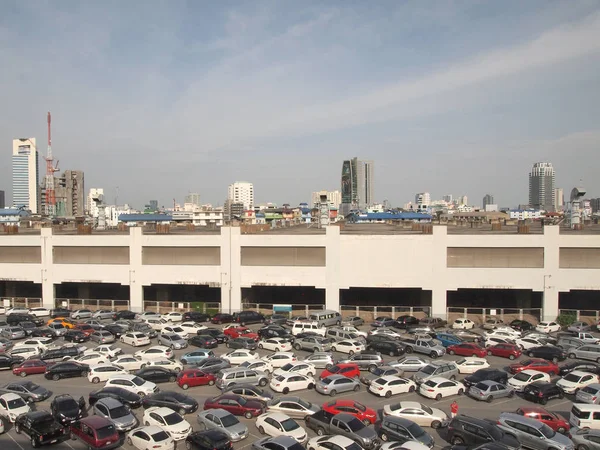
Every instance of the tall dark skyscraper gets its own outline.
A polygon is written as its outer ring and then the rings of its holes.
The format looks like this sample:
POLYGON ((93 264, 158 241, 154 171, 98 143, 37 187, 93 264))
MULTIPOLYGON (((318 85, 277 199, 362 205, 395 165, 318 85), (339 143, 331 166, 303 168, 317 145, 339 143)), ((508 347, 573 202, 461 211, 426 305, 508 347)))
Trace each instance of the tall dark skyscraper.
POLYGON ((530 207, 547 211, 554 211, 555 203, 555 172, 551 163, 543 162, 539 162, 534 164, 529 175, 529 203, 530 207))
POLYGON ((483 197, 483 208, 485 211, 486 206, 494 204, 494 199, 493 195, 487 194, 483 197))
POLYGON ((352 210, 357 209, 364 209, 374 203, 374 161, 363 161, 356 158, 343 161, 341 180, 341 191, 342 197, 341 210, 341 214, 346 215, 352 210))
POLYGON ((6 208, 5 207, 5 192, 2 190, 0 190, 0 209, 6 208))

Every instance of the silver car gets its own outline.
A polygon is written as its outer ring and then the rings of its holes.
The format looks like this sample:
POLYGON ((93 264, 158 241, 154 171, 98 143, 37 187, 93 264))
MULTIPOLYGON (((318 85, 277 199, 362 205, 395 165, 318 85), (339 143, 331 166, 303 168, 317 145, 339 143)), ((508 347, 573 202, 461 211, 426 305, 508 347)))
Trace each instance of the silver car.
POLYGON ((233 443, 244 439, 249 436, 249 431, 246 425, 240 422, 236 416, 220 408, 201 411, 202 412, 198 413, 197 420, 200 425, 200 429, 208 430, 211 429, 217 429, 225 433, 233 443))
POLYGON ((87 319, 92 317, 92 311, 88 309, 79 309, 81 310, 76 310, 71 313, 70 317, 73 319, 87 319))
POLYGON ((99 343, 104 344, 111 343, 115 342, 115 336, 111 333, 109 331, 99 330, 100 331, 96 331, 90 335, 90 340, 99 343))
POLYGON ((47 326, 57 338, 58 337, 65 335, 68 330, 65 326, 59 323, 51 323, 47 326))
POLYGON ((575 402, 577 403, 596 404, 600 404, 600 384, 594 383, 578 390, 576 394, 575 402))
POLYGON ((360 389, 360 382, 355 379, 346 377, 343 375, 336 375, 334 374, 319 380, 315 383, 315 390, 320 393, 326 395, 334 396, 338 393, 353 391, 358 392, 360 389))
POLYGON ((139 424, 137 419, 129 407, 124 405, 119 401, 113 398, 108 397, 98 400, 93 406, 93 410, 94 414, 104 417, 113 423, 116 429, 121 432, 125 432, 134 428, 139 424))
POLYGON ((0 333, 2 337, 4 337, 11 340, 22 339, 26 337, 27 335, 24 329, 20 327, 10 327, 5 329, 0 333))
POLYGON ((405 372, 417 372, 431 363, 431 360, 417 356, 405 356, 395 361, 389 363, 389 366, 403 370, 405 372))
POLYGON ((188 341, 183 338, 177 334, 173 333, 167 333, 165 334, 160 334, 158 337, 158 343, 165 346, 169 347, 173 349, 182 349, 188 347, 188 341))
POLYGON ((331 339, 326 338, 319 336, 309 336, 311 337, 306 337, 295 340, 293 345, 296 350, 306 350, 316 352, 327 352, 331 350, 332 343, 331 339))
POLYGON ((101 320, 104 319, 113 319, 115 312, 111 310, 98 310, 93 313, 92 318, 101 320))
POLYGON ((500 428, 509 434, 513 435, 521 442, 522 446, 533 449, 544 450, 554 449, 557 450, 574 450, 574 443, 567 437, 554 431, 547 425, 534 419, 527 418, 518 414, 512 413, 501 413, 497 423, 500 428))
POLYGON ((579 359, 590 360, 600 362, 600 345, 588 344, 590 345, 585 345, 576 349, 570 349, 568 356, 571 359, 579 359))
POLYGON ((6 352, 10 350, 14 345, 14 343, 10 340, 6 338, 2 337, 0 337, 0 352, 6 352))
POLYGON ((294 419, 304 419, 308 416, 312 415, 321 410, 321 407, 296 396, 284 396, 273 399, 267 402, 267 408, 269 412, 281 412, 294 419))
POLYGON ((512 398, 515 393, 512 387, 490 380, 483 380, 471 386, 467 393, 470 397, 476 400, 485 401, 489 403, 493 401, 496 398, 507 397, 512 398))
POLYGON ((575 447, 579 449, 600 450, 600 430, 591 429, 585 428, 587 429, 572 429, 570 435, 575 447))
POLYGON ((402 377, 404 373, 402 369, 385 365, 384 366, 380 366, 360 377, 360 380, 363 384, 370 385, 372 381, 378 378, 392 375, 402 377))
POLYGON ((303 361, 304 362, 311 363, 316 368, 320 369, 324 369, 328 368, 334 364, 335 362, 331 353, 327 352, 316 352, 311 355, 307 356, 303 361))

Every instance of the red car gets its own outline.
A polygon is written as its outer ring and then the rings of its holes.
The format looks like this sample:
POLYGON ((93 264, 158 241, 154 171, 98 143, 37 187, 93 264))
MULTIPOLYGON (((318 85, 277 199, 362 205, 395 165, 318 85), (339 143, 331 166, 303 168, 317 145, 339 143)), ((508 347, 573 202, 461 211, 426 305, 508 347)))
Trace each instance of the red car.
POLYGON ((88 336, 89 336, 96 331, 91 325, 83 323, 84 324, 77 324, 74 328, 84 333, 88 336))
POLYGON ((319 378, 322 379, 334 374, 337 374, 345 376, 349 378, 360 378, 360 369, 358 365, 354 363, 340 363, 332 366, 328 369, 326 369, 320 374, 319 378))
POLYGON ((547 373, 552 376, 556 376, 560 373, 560 369, 558 365, 550 361, 542 359, 527 359, 511 365, 509 367, 510 372, 514 374, 518 373, 524 370, 534 370, 542 372, 547 373))
POLYGON ((353 415, 360 420, 366 425, 374 424, 377 420, 377 412, 373 409, 353 400, 333 400, 322 405, 323 410, 332 414, 345 413, 353 415))
POLYGON ((71 424, 70 429, 70 434, 72 438, 78 440, 87 445, 87 448, 94 449, 111 448, 115 448, 115 443, 119 443, 120 439, 118 431, 111 421, 103 417, 96 415, 90 415, 71 424))
POLYGON ((224 330, 223 333, 230 338, 234 338, 243 337, 252 339, 258 342, 259 338, 259 334, 253 332, 249 329, 245 327, 231 327, 224 330))
POLYGON ((524 406, 516 410, 516 413, 541 422, 547 425, 555 431, 562 434, 566 434, 570 429, 570 424, 563 416, 549 411, 541 407, 533 406, 524 406))
POLYGON ((177 377, 177 382, 178 386, 185 390, 186 390, 190 387, 209 385, 214 385, 216 381, 216 378, 214 374, 209 374, 197 369, 187 369, 180 372, 177 377))
POLYGON ((479 357, 484 358, 487 354, 487 350, 474 343, 467 342, 463 343, 451 345, 447 347, 447 353, 451 355, 456 355, 470 357, 479 357))
POLYGON ((487 354, 491 356, 497 356, 507 358, 513 360, 521 356, 522 353, 519 347, 513 344, 500 343, 492 346, 487 347, 487 354))
POLYGON ((260 401, 247 399, 239 395, 233 394, 224 394, 216 397, 207 399, 204 404, 204 410, 215 409, 221 408, 237 416, 243 416, 249 419, 256 417, 266 412, 266 404, 260 401))
POLYGON ((46 371, 53 363, 48 363, 43 360, 26 360, 18 366, 13 369, 13 374, 18 375, 22 377, 26 377, 27 375, 40 374, 44 374, 46 371))

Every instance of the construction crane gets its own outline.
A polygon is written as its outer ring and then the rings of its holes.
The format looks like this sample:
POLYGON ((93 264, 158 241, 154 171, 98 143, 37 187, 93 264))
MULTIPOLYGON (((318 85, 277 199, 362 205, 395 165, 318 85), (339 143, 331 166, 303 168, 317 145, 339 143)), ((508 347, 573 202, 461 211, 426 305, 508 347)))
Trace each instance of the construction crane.
POLYGON ((56 216, 56 200, 54 182, 54 173, 59 171, 58 164, 58 159, 55 166, 53 158, 51 144, 51 114, 49 111, 47 114, 48 140, 48 144, 46 160, 45 194, 45 200, 46 214, 51 217, 56 216))

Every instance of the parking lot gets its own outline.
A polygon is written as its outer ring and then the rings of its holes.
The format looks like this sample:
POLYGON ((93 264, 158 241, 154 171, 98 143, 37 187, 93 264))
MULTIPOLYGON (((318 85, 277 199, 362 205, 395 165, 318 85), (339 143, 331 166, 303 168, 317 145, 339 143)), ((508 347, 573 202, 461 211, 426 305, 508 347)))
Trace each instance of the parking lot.
MULTIPOLYGON (((369 392, 363 385, 359 392, 352 392, 336 395, 335 398, 350 398, 376 410, 381 410, 384 405, 400 401, 417 401, 429 406, 441 409, 450 415, 450 405, 454 399, 458 401, 460 413, 480 418, 496 419, 501 412, 515 411, 518 407, 529 403, 518 396, 495 400, 491 403, 479 402, 466 396, 454 396, 437 401, 425 398, 415 392, 386 398, 377 397, 369 392)), ((41 375, 34 375, 27 378, 48 388, 55 394, 70 394, 77 399, 83 395, 87 402, 89 392, 101 388, 103 384, 92 384, 85 378, 73 378, 56 381, 47 380, 41 375)), ((201 410, 206 399, 217 395, 221 392, 214 386, 193 387, 184 392, 174 383, 160 383, 160 390, 170 390, 181 391, 197 400, 201 410)), ((9 426, 7 432, 0 437, 3 442, 10 444, 10 448, 26 449, 31 448, 27 435, 17 435, 13 427, 9 426)), ((249 448, 254 441, 263 437, 258 431, 253 420, 240 418, 250 429, 250 437, 234 444, 235 450, 249 448)), ((568 420, 572 402, 572 397, 567 396, 563 399, 550 401, 545 407, 549 410, 561 414, 568 420)), ((322 395, 313 390, 291 392, 317 405, 331 401, 334 397, 322 395)), ((444 440, 445 434, 444 429, 434 430, 425 428, 435 439, 437 449, 450 445, 444 440)), ((505 369, 509 363, 515 362, 503 358, 488 356, 488 361, 493 368, 505 369)), ((84 445, 77 441, 69 440, 52 446, 57 449, 83 449, 84 445)), ((1 371, 0 376, 0 386, 18 378, 9 371, 1 371)), ((140 349, 118 342, 114 344, 123 349, 124 353, 131 354, 140 349)), ((48 410, 53 396, 47 400, 34 405, 37 410, 48 410)), ((195 431, 199 429, 195 413, 185 417, 195 431)), ((220 356, 229 350, 222 344, 213 351, 220 356)), ((185 353, 196 347, 188 347, 187 349, 175 351, 177 361, 184 352, 185 353)), ((311 353, 303 351, 294 351, 298 359, 302 359, 311 353)), ((333 353, 336 359, 344 359, 347 355, 340 353, 333 353)), ((139 420, 143 416, 143 410, 139 409, 134 411, 139 420)), ((444 359, 457 360, 462 357, 446 355, 444 359)), ((272 352, 264 350, 257 350, 261 357, 272 352)), ((384 356, 385 361, 397 360, 397 357, 384 356)), ((89 342, 84 345, 92 349, 96 344, 89 342)), ((360 328, 366 331, 371 328, 366 324, 360 328)), ((310 437, 316 436, 313 431, 307 430, 310 437)), ((213 328, 221 328, 221 326, 206 324, 213 328)), ((257 329, 260 325, 253 325, 248 328, 257 329)), ((122 448, 131 449, 127 444, 123 444, 122 448)), ((62 344, 62 339, 57 339, 56 344, 62 344)), ((180 443, 177 448, 185 448, 184 444, 180 443)), ((156 339, 152 339, 152 345, 156 345, 156 339)), ((272 393, 275 397, 282 394, 272 393)), ((459 381, 466 375, 460 375, 459 381)), ((302 420, 298 423, 303 426, 302 420)), ((268 386, 264 389, 269 390, 268 386)))

